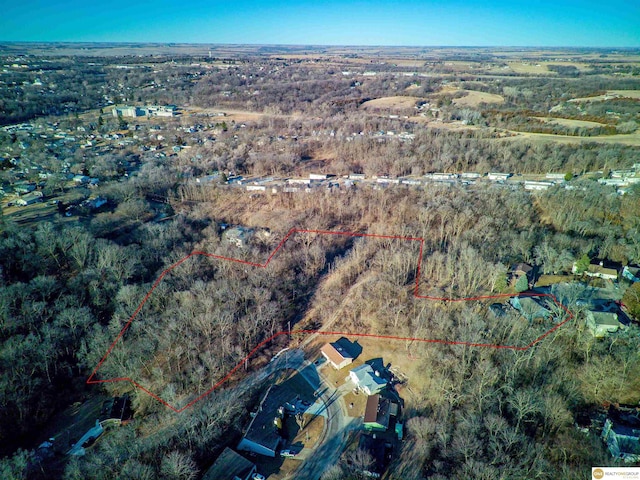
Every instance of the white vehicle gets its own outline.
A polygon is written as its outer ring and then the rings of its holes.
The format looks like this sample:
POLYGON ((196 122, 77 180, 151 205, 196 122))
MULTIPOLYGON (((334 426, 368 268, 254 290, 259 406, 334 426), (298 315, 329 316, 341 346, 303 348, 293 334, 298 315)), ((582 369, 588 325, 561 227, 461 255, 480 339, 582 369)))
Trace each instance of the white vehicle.
POLYGON ((265 476, 262 475, 258 473, 256 473, 252 476, 252 480, 266 480, 265 476))

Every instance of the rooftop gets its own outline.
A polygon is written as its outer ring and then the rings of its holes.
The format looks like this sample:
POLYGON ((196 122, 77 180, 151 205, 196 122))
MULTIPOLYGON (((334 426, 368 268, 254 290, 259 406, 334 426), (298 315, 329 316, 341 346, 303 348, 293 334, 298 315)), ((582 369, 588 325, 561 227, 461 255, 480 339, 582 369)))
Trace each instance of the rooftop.
POLYGON ((387 429, 389 426, 391 416, 397 416, 398 406, 390 400, 382 397, 379 394, 368 396, 365 410, 364 423, 376 423, 387 429))
POLYGON ((588 311, 588 314, 593 320, 596 325, 616 326, 620 325, 617 314, 612 312, 588 311))
POLYGON ((357 345, 350 342, 346 337, 342 337, 334 342, 326 344, 322 347, 321 351, 327 355, 331 361, 337 364, 341 363, 345 359, 354 359, 358 356, 360 352, 356 352, 356 349, 361 351, 361 347, 357 349, 357 345))
POLYGON ((276 385, 270 387, 262 401, 258 411, 249 426, 244 436, 247 439, 276 451, 281 438, 274 424, 274 419, 277 415, 278 408, 293 399, 294 395, 292 391, 284 387, 276 385))
POLYGON ((376 375, 370 364, 364 364, 351 370, 358 380, 359 386, 364 387, 368 387, 370 391, 378 390, 378 386, 385 386, 387 382, 383 379, 376 375))
POLYGON ((227 447, 226 446, 222 453, 203 477, 202 480, 235 480, 236 478, 245 479, 250 475, 255 468, 254 464, 239 454, 227 447))

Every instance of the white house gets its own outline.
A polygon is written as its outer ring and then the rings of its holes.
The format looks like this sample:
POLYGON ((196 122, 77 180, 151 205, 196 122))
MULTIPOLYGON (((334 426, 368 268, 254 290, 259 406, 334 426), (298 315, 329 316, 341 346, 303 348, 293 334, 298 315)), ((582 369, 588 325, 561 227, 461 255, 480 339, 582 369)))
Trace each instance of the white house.
MULTIPOLYGON (((590 264, 587 270, 583 272, 585 276, 594 277, 610 280, 617 280, 618 276, 617 270, 613 268, 608 268, 604 267, 603 261, 598 264, 590 264)), ((572 269, 572 274, 579 274, 577 263, 574 262, 572 269)))
POLYGON ((488 179, 494 181, 505 181, 513 174, 509 173, 491 172, 488 175, 488 179))
POLYGON ((610 333, 615 333, 623 325, 619 322, 617 313, 609 312, 603 312, 587 311, 586 316, 586 324, 594 337, 599 338, 607 337, 610 333))
POLYGON ((25 206, 40 202, 42 201, 43 193, 38 191, 34 191, 17 199, 14 204, 21 206, 25 206))
POLYGON ((554 183, 552 182, 540 181, 525 181, 524 184, 524 189, 527 190, 546 190, 554 185, 554 183))
POLYGON ((351 380, 358 389, 362 391, 367 395, 375 395, 384 389, 387 383, 384 379, 380 378, 379 374, 373 370, 371 366, 367 364, 364 364, 351 370, 349 374, 351 380))

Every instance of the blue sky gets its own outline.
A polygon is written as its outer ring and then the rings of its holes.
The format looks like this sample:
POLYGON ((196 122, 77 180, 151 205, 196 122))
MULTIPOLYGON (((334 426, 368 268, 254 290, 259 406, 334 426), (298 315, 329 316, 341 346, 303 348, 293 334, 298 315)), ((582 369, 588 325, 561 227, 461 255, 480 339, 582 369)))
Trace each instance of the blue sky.
POLYGON ((0 13, 0 41, 97 41, 282 44, 472 46, 603 46, 640 47, 640 1, 546 0, 443 0, 369 1, 301 0, 253 0, 204 0, 111 0, 104 2, 81 0, 5 0, 0 13))

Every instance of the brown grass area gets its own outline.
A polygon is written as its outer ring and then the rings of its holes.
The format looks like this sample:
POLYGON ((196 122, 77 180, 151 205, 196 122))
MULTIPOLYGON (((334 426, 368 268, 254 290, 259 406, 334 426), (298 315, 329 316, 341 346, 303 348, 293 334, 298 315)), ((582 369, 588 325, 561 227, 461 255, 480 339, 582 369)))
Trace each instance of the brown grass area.
POLYGON ((265 117, 265 113, 239 110, 230 110, 223 107, 217 108, 202 108, 190 107, 184 111, 185 115, 192 113, 224 113, 224 116, 211 117, 211 119, 221 123, 222 122, 227 122, 235 121, 236 123, 240 123, 253 121, 257 121, 265 117))
POLYGON ((640 90, 612 90, 607 92, 607 93, 612 94, 619 95, 626 98, 640 99, 640 90))
POLYGON ((544 63, 515 62, 508 62, 507 64, 512 71, 516 73, 525 74, 551 74, 547 67, 544 63))
POLYGON ((590 121, 586 121, 574 119, 569 119, 549 117, 531 117, 537 119, 538 119, 550 124, 555 124, 564 126, 569 127, 578 127, 593 128, 597 127, 606 126, 606 124, 590 121))
POLYGON ((536 287, 544 287, 559 283, 568 282, 573 280, 574 278, 573 276, 563 275, 541 275, 539 279, 536 282, 536 287))
POLYGON ((580 71, 585 71, 591 69, 591 67, 589 64, 581 62, 567 61, 552 61, 554 62, 549 62, 548 65, 567 66, 571 66, 575 67, 580 71))
POLYGON ((300 430, 291 443, 296 444, 299 442, 307 448, 314 447, 320 439, 324 426, 325 420, 323 416, 319 415, 308 415, 304 414, 305 426, 302 430, 300 430))
POLYGON ((467 95, 463 97, 454 99, 453 103, 458 106, 465 106, 476 107, 482 103, 503 103, 505 98, 500 95, 470 90, 466 90, 467 95))
POLYGON ((569 143, 604 143, 621 144, 635 146, 640 146, 640 133, 594 136, 587 136, 583 137, 575 136, 547 134, 510 131, 508 132, 516 135, 499 139, 501 140, 523 140, 543 142, 547 141, 569 143))
POLYGON ((397 66, 408 67, 420 67, 424 65, 424 61, 422 60, 404 59, 391 59, 390 62, 396 64, 397 66))
POLYGON ((457 131, 460 130, 477 130, 481 127, 474 125, 466 125, 461 122, 457 121, 446 123, 431 123, 429 126, 433 128, 451 130, 457 131))
POLYGON ((436 93, 439 94, 452 94, 457 92, 461 90, 460 88, 450 85, 445 85, 436 93))
POLYGON ((366 405, 367 397, 365 394, 361 393, 356 394, 351 392, 344 396, 344 399, 347 411, 348 416, 356 418, 362 416, 364 413, 366 405))
POLYGON ((409 96, 392 96, 390 97, 384 97, 364 102, 361 106, 362 109, 367 110, 386 109, 388 110, 413 108, 418 101, 422 100, 421 98, 409 96))
POLYGON ((581 97, 570 99, 569 102, 584 102, 601 101, 606 100, 613 96, 615 97, 635 99, 640 99, 640 90, 609 90, 604 94, 595 96, 585 97, 581 97))

